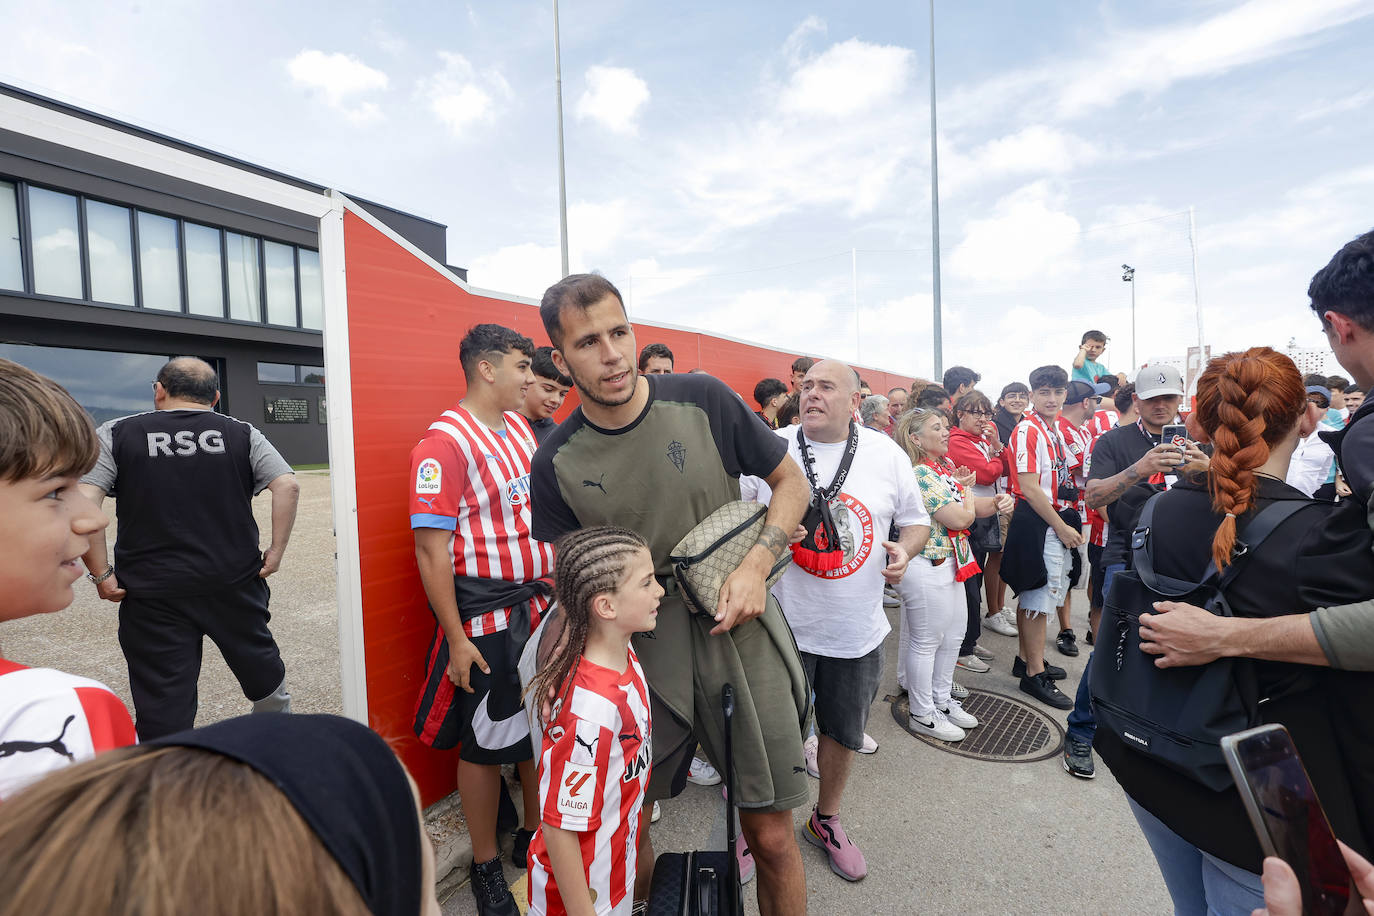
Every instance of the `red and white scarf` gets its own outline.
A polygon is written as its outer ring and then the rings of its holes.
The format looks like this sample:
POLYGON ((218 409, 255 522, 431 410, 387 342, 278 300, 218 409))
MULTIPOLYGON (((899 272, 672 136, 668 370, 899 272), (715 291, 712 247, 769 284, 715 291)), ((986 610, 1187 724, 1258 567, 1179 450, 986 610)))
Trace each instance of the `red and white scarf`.
MULTIPOLYGON (((982 571, 972 552, 968 529, 952 529, 947 527, 947 534, 953 544, 956 582, 962 582, 978 574, 982 571)), ((928 460, 924 463, 935 472, 947 486, 957 501, 962 503, 964 495, 964 487, 954 476, 954 467, 947 457, 936 460, 928 460)))

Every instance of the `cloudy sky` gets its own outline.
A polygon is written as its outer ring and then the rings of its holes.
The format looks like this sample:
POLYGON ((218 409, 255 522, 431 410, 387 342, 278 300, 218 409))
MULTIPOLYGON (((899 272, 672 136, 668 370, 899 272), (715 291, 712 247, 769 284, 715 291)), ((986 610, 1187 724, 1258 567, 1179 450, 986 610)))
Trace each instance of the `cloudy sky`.
MULTIPOLYGON (((1340 244, 1374 224, 1374 1, 1227 0, 1021 3, 940 1, 935 22, 945 364, 972 364, 995 386, 1045 362, 1068 362, 1084 329, 1099 326, 1114 338, 1105 360, 1114 370, 1131 364, 1130 286, 1120 281, 1123 262, 1136 267, 1137 360, 1181 354, 1199 338, 1188 208, 1196 214, 1197 286, 1205 339, 1215 351, 1256 344, 1318 346, 1324 342, 1305 305, 1306 282, 1340 244)), ((566 0, 561 5, 563 86, 572 269, 601 271, 621 287, 635 316, 924 375, 932 369, 929 30, 925 3, 752 2, 675 4, 566 0)), ((551 3, 545 2, 144 4, 0 0, 7 36, 0 79, 446 223, 450 262, 468 267, 475 286, 537 297, 559 274, 551 3)))

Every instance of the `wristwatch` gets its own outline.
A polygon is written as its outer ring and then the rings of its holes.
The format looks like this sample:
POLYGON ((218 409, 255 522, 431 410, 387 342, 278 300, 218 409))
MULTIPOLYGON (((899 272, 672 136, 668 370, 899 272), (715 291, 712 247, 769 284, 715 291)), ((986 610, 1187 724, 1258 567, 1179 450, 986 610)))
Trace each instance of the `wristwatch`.
POLYGON ((88 572, 86 576, 92 583, 97 585, 111 577, 114 573, 114 569, 113 565, 109 565, 106 571, 98 576, 97 576, 88 572))

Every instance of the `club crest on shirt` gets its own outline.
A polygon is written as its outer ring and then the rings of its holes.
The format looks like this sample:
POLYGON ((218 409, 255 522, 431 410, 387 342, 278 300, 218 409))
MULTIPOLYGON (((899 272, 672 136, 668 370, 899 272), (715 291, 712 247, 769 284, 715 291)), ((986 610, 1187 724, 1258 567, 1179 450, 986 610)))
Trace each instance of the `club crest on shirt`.
POLYGON ((517 508, 525 505, 529 502, 531 490, 530 475, 529 474, 508 482, 505 489, 505 497, 508 504, 517 508))
POLYGON ((556 803, 556 809, 560 815, 584 818, 591 814, 595 794, 598 788, 597 767, 570 763, 565 764, 559 785, 556 803))
POLYGON ((436 494, 441 492, 442 472, 441 466, 437 460, 430 458, 426 458, 418 466, 415 487, 415 493, 420 494, 432 493, 436 494))
POLYGON ((687 453, 687 449, 685 445, 677 440, 672 440, 668 445, 666 453, 667 457, 680 473, 684 472, 687 453))

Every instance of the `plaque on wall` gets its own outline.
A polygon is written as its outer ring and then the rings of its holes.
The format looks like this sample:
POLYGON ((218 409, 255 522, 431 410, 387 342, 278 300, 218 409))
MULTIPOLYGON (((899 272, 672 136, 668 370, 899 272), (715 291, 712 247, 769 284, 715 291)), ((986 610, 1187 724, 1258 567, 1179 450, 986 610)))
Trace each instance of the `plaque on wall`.
POLYGON ((321 395, 318 399, 318 423, 323 424, 327 424, 326 397, 321 395))
POLYGON ((307 399, 301 398, 264 398, 264 412, 265 422, 277 424, 303 424, 309 422, 309 403, 307 399))

